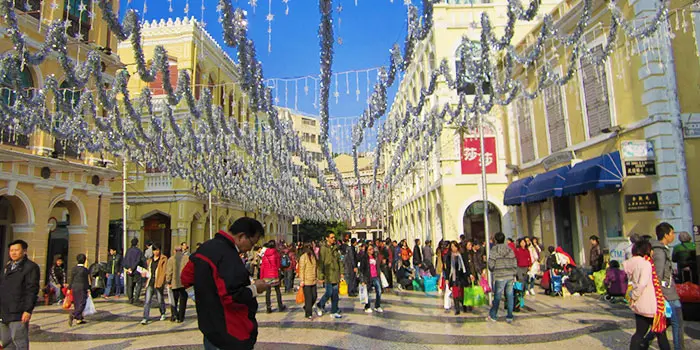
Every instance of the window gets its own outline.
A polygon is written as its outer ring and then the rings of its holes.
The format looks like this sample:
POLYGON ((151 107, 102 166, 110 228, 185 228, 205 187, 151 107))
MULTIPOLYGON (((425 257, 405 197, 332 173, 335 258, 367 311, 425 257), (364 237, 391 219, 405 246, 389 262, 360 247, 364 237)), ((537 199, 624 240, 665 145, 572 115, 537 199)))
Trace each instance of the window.
POLYGON ((529 234, 530 236, 539 238, 541 242, 542 238, 542 207, 541 203, 528 203, 527 206, 527 214, 529 234))
MULTIPOLYGON (((612 121, 612 117, 609 99, 609 90, 607 81, 606 62, 599 66, 594 65, 594 63, 582 60, 581 67, 583 95, 583 101, 587 124, 589 137, 594 137, 602 133, 603 129, 611 127, 612 121)), ((602 55, 603 45, 599 44, 592 49, 593 53, 596 57, 602 55)))
POLYGON ((41 4, 41 0, 15 0, 15 8, 25 12, 36 19, 40 19, 41 4))
POLYGON ((600 211, 599 221, 600 220, 601 227, 606 237, 612 238, 621 237, 623 236, 622 230, 621 209, 621 196, 619 192, 603 194, 598 194, 600 211))
MULTIPOLYGON (((23 147, 29 146, 29 139, 28 135, 16 132, 14 128, 10 126, 0 130, 0 142, 3 144, 18 146, 23 147)), ((7 76, 2 84, 2 90, 0 96, 4 104, 12 105, 17 99, 17 94, 13 82, 7 76)), ((21 93, 28 97, 32 97, 33 80, 32 73, 26 65, 20 76, 21 93)))
POLYGON ((234 94, 232 93, 229 94, 229 99, 228 114, 229 118, 233 117, 234 107, 234 94))
POLYGON ((303 117, 302 122, 303 125, 314 126, 316 125, 316 121, 312 119, 308 119, 304 118, 303 117))
MULTIPOLYGON (((63 140, 55 139, 53 155, 54 158, 63 157, 67 157, 80 158, 80 151, 77 143, 71 140, 63 140)), ((64 81, 59 88, 62 94, 63 101, 67 103, 74 109, 78 107, 79 102, 81 95, 81 91, 72 87, 74 86, 66 81, 64 81)), ((55 122, 60 124, 60 121, 55 122)))
MULTIPOLYGON (((148 84, 150 89, 151 89, 152 95, 157 96, 166 94, 163 84, 162 73, 158 72, 154 81, 148 84)), ((176 60, 171 58, 168 63, 168 68, 170 83, 174 91, 176 87, 178 79, 178 65, 176 60)), ((148 63, 151 64, 151 62, 148 63)))
POLYGON ((535 159, 535 155, 533 135, 530 106, 529 102, 525 98, 521 98, 516 101, 514 109, 515 115, 517 121, 519 133, 520 149, 522 162, 528 162, 535 159))
POLYGON ((458 92, 467 94, 468 95, 474 95, 476 92, 475 82, 479 79, 479 75, 483 76, 482 90, 484 94, 489 94, 491 89, 488 77, 483 75, 483 73, 474 70, 471 63, 478 64, 481 60, 481 47, 479 42, 468 42, 460 45, 455 52, 455 69, 457 73, 456 79, 458 92))
POLYGON ((83 41, 88 41, 89 39, 88 35, 91 28, 91 21, 89 14, 91 11, 91 1, 87 0, 64 0, 64 19, 70 21, 70 26, 67 30, 68 35, 83 41))
POLYGON ((567 142, 566 128, 561 90, 561 86, 557 84, 554 84, 545 89, 544 94, 544 101, 550 140, 550 152, 556 152, 568 147, 567 142))

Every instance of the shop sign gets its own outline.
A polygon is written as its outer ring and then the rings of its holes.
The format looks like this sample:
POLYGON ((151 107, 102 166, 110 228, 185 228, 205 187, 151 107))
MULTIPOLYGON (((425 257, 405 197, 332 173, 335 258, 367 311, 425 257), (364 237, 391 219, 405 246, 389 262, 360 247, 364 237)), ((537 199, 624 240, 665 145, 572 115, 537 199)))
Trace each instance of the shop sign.
MULTIPOLYGON (((468 136, 463 138, 461 154, 461 164, 462 174, 481 174, 481 152, 480 139, 477 137, 470 137, 468 136)), ((497 173, 496 142, 495 137, 484 137, 484 158, 486 170, 486 173, 493 174, 497 173)))
POLYGON ((644 140, 634 140, 630 141, 621 141, 621 155, 623 159, 655 159, 654 145, 653 142, 644 140))
POLYGON ((651 159, 645 160, 625 161, 625 172, 627 176, 650 175, 656 175, 655 160, 651 159))
POLYGON ((574 157, 572 151, 565 151, 561 152, 558 152, 551 155, 546 158, 542 161, 544 168, 548 171, 556 165, 558 164, 570 162, 574 157))
POLYGON ((659 209, 659 205, 657 193, 649 193, 645 194, 641 194, 625 195, 625 208, 626 212, 656 211, 660 210, 659 209))
POLYGON ((689 122, 684 124, 683 130, 685 139, 686 138, 700 138, 700 122, 689 122))

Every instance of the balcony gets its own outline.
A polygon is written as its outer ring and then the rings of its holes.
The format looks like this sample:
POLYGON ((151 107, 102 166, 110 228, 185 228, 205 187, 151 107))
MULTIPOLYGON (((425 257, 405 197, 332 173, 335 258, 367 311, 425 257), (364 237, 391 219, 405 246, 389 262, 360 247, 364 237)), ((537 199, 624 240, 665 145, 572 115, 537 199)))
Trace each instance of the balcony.
POLYGON ((26 135, 18 133, 11 127, 6 127, 0 131, 0 144, 15 146, 21 147, 25 147, 25 148, 29 146, 29 137, 26 135))
POLYGON ((172 177, 164 173, 147 173, 145 177, 145 191, 169 191, 173 189, 173 182, 172 177))
POLYGON ((81 153, 78 146, 76 142, 68 140, 62 140, 56 139, 54 143, 54 150, 52 156, 54 158, 62 159, 69 158, 81 159, 81 153))

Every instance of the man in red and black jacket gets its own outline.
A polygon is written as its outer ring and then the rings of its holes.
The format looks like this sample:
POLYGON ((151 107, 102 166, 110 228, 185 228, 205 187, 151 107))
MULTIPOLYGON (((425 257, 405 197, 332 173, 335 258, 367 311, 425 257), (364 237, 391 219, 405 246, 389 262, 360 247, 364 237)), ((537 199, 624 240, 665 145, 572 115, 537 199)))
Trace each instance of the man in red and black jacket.
POLYGON ((253 349, 257 339, 258 329, 256 318, 258 306, 256 298, 258 294, 267 289, 268 284, 261 279, 251 285, 249 273, 239 255, 251 250, 264 234, 264 227, 255 219, 245 217, 237 220, 230 228, 228 233, 221 231, 212 239, 204 243, 190 258, 181 275, 182 282, 185 287, 194 286, 199 328, 204 336, 204 349, 253 349))

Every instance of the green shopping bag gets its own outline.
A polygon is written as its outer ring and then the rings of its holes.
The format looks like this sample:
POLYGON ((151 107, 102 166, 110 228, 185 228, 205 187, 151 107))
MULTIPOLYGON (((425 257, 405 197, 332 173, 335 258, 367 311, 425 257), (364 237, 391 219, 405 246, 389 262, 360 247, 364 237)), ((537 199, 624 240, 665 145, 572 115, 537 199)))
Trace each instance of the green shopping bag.
POLYGON ((488 304, 488 299, 487 301, 486 295, 482 287, 477 285, 477 286, 472 287, 473 291, 473 306, 477 307, 479 306, 483 306, 488 304))
POLYGON ((594 280, 597 293, 602 295, 606 293, 606 287, 604 283, 604 282, 606 275, 606 270, 599 270, 601 271, 594 272, 593 275, 594 280))
MULTIPOLYGON (((471 286, 473 287, 465 287, 464 290, 463 305, 466 306, 476 306, 478 305, 474 305, 475 299, 475 287, 471 286)), ((483 294, 483 289, 482 292, 483 294)))

